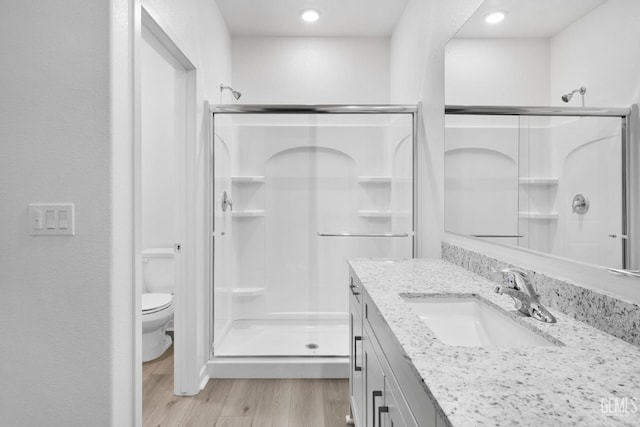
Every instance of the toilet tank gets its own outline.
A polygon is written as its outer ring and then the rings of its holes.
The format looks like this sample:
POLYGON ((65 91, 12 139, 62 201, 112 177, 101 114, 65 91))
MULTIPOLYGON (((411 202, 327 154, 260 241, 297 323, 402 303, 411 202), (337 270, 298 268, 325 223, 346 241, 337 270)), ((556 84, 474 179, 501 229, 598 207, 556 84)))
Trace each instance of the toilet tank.
POLYGON ((174 265, 173 260, 174 252, 174 248, 149 248, 142 251, 142 259, 143 277, 145 292, 156 293, 174 293, 174 265))

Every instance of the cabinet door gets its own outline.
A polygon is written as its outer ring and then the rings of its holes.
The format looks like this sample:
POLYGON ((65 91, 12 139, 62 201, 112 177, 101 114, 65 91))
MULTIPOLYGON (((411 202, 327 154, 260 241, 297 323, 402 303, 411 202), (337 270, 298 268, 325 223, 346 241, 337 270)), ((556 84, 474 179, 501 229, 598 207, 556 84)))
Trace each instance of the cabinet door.
POLYGON ((385 406, 378 409, 380 419, 379 423, 380 427, 413 427, 416 425, 407 423, 402 415, 397 397, 392 391, 394 390, 386 380, 385 382, 385 406))
POLYGON ((350 397, 352 413, 352 417, 357 427, 364 426, 364 383, 363 366, 362 331, 362 320, 359 314, 351 308, 350 313, 350 397))
POLYGON ((385 377, 380 363, 373 348, 370 335, 365 334, 363 341, 364 369, 365 385, 365 427, 380 427, 379 422, 380 418, 379 409, 384 406, 385 390, 385 377))

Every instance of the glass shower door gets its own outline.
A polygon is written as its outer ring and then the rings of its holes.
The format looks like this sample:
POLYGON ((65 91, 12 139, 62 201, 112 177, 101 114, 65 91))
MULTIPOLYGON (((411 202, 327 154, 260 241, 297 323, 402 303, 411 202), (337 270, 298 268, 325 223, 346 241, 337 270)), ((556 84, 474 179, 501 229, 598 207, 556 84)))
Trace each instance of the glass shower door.
MULTIPOLYGON (((233 201, 233 211, 229 219, 233 233, 229 236, 232 268, 228 287, 215 297, 228 303, 215 305, 229 315, 213 317, 223 320, 224 326, 215 326, 214 357, 259 356, 287 356, 304 357, 348 356, 348 268, 345 259, 353 257, 384 257, 407 258, 413 255, 413 123, 411 114, 214 114, 215 124, 229 124, 226 137, 230 168, 229 194, 233 201)), ((223 151, 218 157, 225 158, 224 145, 215 148, 223 151)))

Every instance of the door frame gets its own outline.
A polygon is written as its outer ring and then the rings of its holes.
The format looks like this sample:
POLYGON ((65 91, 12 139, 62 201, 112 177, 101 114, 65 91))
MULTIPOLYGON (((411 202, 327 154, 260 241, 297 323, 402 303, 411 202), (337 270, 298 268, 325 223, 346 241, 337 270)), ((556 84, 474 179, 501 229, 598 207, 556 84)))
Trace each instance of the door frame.
MULTIPOLYGON (((202 367, 197 366, 198 333, 197 320, 196 242, 195 215, 195 194, 191 189, 195 188, 196 176, 196 164, 195 155, 197 136, 197 93, 197 70, 183 46, 166 26, 157 19, 137 0, 135 5, 134 38, 133 48, 134 54, 134 149, 133 179, 134 233, 135 308, 140 307, 142 290, 141 233, 141 110, 142 106, 141 91, 141 53, 143 36, 152 37, 170 56, 176 66, 183 67, 185 80, 184 109, 177 112, 176 119, 180 121, 185 133, 184 144, 176 144, 176 197, 178 208, 174 211, 177 238, 175 244, 181 247, 174 255, 176 278, 174 298, 174 395, 193 395, 199 392, 202 381, 200 377, 202 367)), ((137 385, 136 407, 141 408, 142 369, 141 340, 141 310, 135 310, 135 357, 137 385)))

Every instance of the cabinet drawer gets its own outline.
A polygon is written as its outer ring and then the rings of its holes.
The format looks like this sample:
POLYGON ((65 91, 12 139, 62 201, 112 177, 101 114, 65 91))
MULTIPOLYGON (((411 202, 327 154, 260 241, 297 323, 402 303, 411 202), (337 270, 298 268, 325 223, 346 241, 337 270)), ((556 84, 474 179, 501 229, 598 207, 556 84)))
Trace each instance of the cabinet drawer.
POLYGON ((392 371, 398 386, 419 426, 424 427, 436 426, 436 410, 419 375, 397 341, 393 333, 365 290, 361 298, 364 306, 363 319, 365 334, 370 333, 374 335, 379 344, 380 350, 384 355, 389 367, 392 371))
POLYGON ((386 359, 382 350, 369 325, 364 325, 363 333, 369 344, 376 356, 381 371, 384 378, 384 386, 382 389, 384 393, 384 404, 385 414, 378 413, 379 422, 377 425, 381 427, 385 427, 393 425, 395 427, 412 427, 420 425, 415 419, 399 385, 395 377, 394 371, 386 359))

